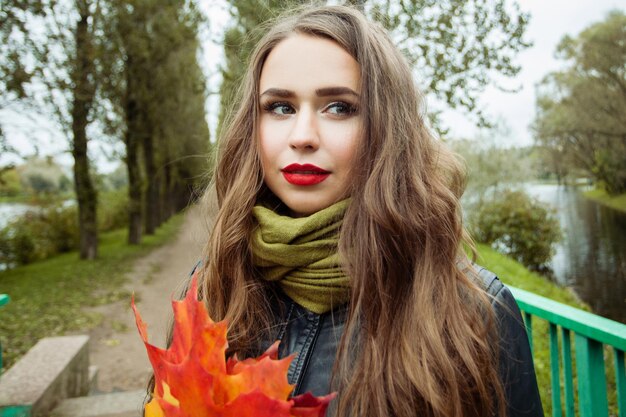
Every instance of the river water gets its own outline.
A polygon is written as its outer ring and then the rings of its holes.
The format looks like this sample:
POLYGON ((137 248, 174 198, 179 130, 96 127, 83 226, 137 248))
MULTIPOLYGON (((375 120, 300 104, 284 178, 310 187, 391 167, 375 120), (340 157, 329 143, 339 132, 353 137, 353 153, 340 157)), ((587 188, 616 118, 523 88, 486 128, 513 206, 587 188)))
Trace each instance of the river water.
POLYGON ((608 318, 626 323, 626 214, 591 201, 582 196, 579 188, 539 184, 532 184, 525 187, 529 194, 554 207, 565 236, 557 247, 556 252, 551 262, 555 280, 560 284, 572 287, 579 297, 589 304, 595 313, 608 318))

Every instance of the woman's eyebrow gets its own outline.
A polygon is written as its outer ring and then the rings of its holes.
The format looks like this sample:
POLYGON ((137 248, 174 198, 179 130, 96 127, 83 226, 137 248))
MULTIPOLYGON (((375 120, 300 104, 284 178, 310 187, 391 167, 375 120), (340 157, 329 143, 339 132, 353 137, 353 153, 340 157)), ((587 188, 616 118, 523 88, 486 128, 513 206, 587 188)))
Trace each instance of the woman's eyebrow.
MULTIPOLYGON (((358 98, 359 94, 350 88, 346 87, 327 87, 325 88, 316 89, 315 92, 318 97, 334 96, 343 95, 352 95, 358 98)), ((294 92, 289 90, 276 88, 269 88, 260 95, 263 96, 270 96, 282 98, 292 98, 296 95, 294 92)))
POLYGON ((265 96, 265 95, 277 97, 282 98, 291 98, 295 96, 295 93, 289 90, 275 88, 271 88, 264 91, 261 95, 261 96, 265 96))
POLYGON ((315 91, 317 96, 322 97, 326 96, 347 95, 352 95, 359 98, 359 94, 350 88, 346 87, 328 87, 326 88, 316 89, 315 91))

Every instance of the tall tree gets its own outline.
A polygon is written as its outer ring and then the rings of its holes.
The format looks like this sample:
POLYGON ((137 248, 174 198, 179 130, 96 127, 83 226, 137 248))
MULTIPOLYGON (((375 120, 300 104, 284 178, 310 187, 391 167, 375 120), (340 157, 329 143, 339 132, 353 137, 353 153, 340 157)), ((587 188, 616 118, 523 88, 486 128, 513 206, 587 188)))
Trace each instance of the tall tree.
POLYGON ((89 168, 87 128, 89 121, 89 114, 92 109, 95 91, 94 57, 93 36, 89 21, 94 19, 94 13, 90 10, 91 5, 89 0, 77 0, 75 6, 79 15, 74 32, 75 47, 73 63, 71 67, 71 126, 73 139, 72 154, 74 158, 74 181, 79 210, 79 245, 81 259, 95 259, 98 247, 96 214, 97 200, 96 190, 90 175, 89 168))
MULTIPOLYGON (((174 189, 187 189, 188 178, 180 179, 175 172, 176 162, 193 148, 199 153, 207 152, 209 137, 204 108, 205 96, 205 80, 197 60, 198 41, 196 36, 203 19, 192 1, 135 0, 131 1, 111 0, 111 29, 113 42, 106 52, 111 78, 105 91, 116 116, 106 122, 124 136, 129 182, 130 216, 129 243, 140 243, 142 231, 150 234, 164 220, 175 211, 176 204, 172 203, 174 189)), ((195 168, 206 170, 205 166, 195 168)))
POLYGON ((626 95, 626 13, 615 11, 608 14, 604 21, 591 25, 576 37, 564 36, 557 49, 558 55, 566 61, 567 66, 565 70, 548 74, 539 86, 537 104, 537 113, 534 123, 536 140, 550 152, 560 154, 561 160, 569 159, 574 162, 574 166, 583 169, 610 193, 626 193, 626 95))
POLYGON ((124 1, 112 0, 107 3, 110 23, 107 29, 109 42, 102 45, 103 65, 102 71, 108 75, 104 80, 102 95, 103 101, 110 103, 112 112, 99 112, 105 125, 112 134, 122 139, 125 146, 124 161, 126 165, 128 178, 129 216, 129 224, 128 243, 139 244, 143 233, 143 175, 141 169, 141 145, 147 129, 145 117, 142 116, 143 98, 146 93, 143 77, 150 65, 146 52, 150 45, 145 32, 148 16, 144 6, 147 2, 137 1, 124 1))
MULTIPOLYGON (((489 126, 489 120, 479 106, 478 98, 487 85, 494 83, 494 74, 513 78, 521 68, 513 62, 517 53, 530 45, 524 38, 529 16, 521 12, 516 0, 499 0, 488 2, 477 0, 446 0, 437 2, 424 0, 350 0, 349 2, 364 11, 372 18, 380 22, 390 33, 393 39, 409 59, 426 94, 433 95, 451 107, 461 109, 474 116, 480 125, 489 126)), ((220 123, 232 104, 233 93, 242 75, 251 49, 262 33, 258 28, 260 24, 284 9, 305 1, 281 1, 269 0, 261 2, 249 0, 235 0, 230 2, 232 6, 233 24, 226 32, 224 43, 226 62, 223 72, 223 84, 220 91, 221 95, 220 123)), ((442 132, 447 131, 438 119, 438 113, 432 112, 430 116, 436 128, 442 132)))
POLYGON ((205 78, 198 64, 197 53, 199 48, 198 31, 204 20, 194 3, 189 1, 173 2, 169 11, 163 7, 154 22, 154 32, 155 42, 160 45, 160 49, 154 49, 151 61, 159 64, 153 66, 153 75, 150 79, 152 83, 154 95, 149 113, 152 123, 152 160, 147 160, 149 142, 144 145, 143 152, 146 157, 145 164, 146 174, 150 179, 146 193, 147 234, 165 218, 166 206, 174 196, 170 195, 173 186, 182 190, 189 189, 194 177, 206 170, 206 166, 199 167, 196 163, 202 159, 187 157, 191 154, 206 154, 209 142, 209 135, 205 115, 205 78), (184 158, 185 167, 189 168, 189 175, 186 179, 176 175, 180 170, 174 170, 180 158, 184 158), (148 169, 152 163, 153 170, 148 169))
POLYGON ((204 182, 204 175, 208 170, 209 132, 206 120, 206 82, 205 77, 198 63, 198 55, 199 43, 197 37, 198 26, 203 22, 197 10, 190 8, 186 10, 183 22, 187 22, 182 32, 184 41, 171 53, 157 75, 156 80, 159 84, 169 86, 171 93, 164 91, 168 96, 163 98, 158 114, 159 164, 158 177, 160 181, 161 209, 161 218, 166 218, 174 212, 187 206, 194 190, 204 182))
POLYGON ((0 11, 0 44, 3 58, 0 62, 0 76, 4 81, 2 85, 3 104, 16 100, 36 103, 33 107, 45 108, 49 116, 54 119, 70 140, 70 147, 74 160, 74 180, 79 212, 80 256, 84 259, 96 258, 98 244, 96 214, 97 196, 89 168, 87 128, 90 122, 96 88, 94 33, 102 22, 97 0, 78 0, 63 2, 51 0, 34 1, 5 1, 0 11))

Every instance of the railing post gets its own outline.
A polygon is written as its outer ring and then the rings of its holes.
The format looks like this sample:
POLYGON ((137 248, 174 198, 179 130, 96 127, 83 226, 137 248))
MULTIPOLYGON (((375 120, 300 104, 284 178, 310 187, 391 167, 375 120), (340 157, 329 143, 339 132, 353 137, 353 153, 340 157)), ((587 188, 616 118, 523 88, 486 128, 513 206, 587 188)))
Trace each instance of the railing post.
POLYGON ((575 409, 575 405, 573 383, 572 361, 570 331, 563 327, 561 327, 562 345, 562 354, 564 374, 564 393, 566 417, 574 417, 575 409))
POLYGON ((558 341, 558 337, 557 326, 551 322, 549 326, 550 344, 550 354, 551 376, 552 402, 553 417, 562 417, 562 413, 560 393, 560 379, 559 364, 558 341))
POLYGON ((578 379, 579 405, 579 410, 581 417, 608 417, 608 405, 603 353, 603 344, 576 333, 575 336, 576 358, 577 375, 578 379))
POLYGON ((532 314, 525 311, 523 311, 524 317, 525 326, 528 338, 531 351, 531 353, 534 357, 533 341, 532 326, 532 314))
MULTIPOLYGON (((10 301, 10 297, 8 295, 4 294, 0 294, 0 307, 5 305, 6 304, 10 301)), ((0 375, 2 372, 3 367, 3 363, 2 344, 0 339, 0 375)))
MULTIPOLYGON (((563 364, 565 417, 574 417, 577 409, 576 417, 605 417, 609 416, 607 389, 609 385, 605 375, 604 350, 610 347, 615 348, 615 380, 617 392, 613 391, 613 372, 609 372, 611 388, 611 406, 613 406, 613 395, 617 393, 617 404, 619 411, 619 417, 626 417, 626 379, 624 358, 626 350, 626 325, 549 299, 518 288, 509 287, 523 313, 526 329, 532 341, 531 323, 529 316, 534 316, 531 320, 542 319, 555 326, 550 328, 550 356, 553 379, 553 399, 555 414, 559 414, 556 391, 556 365, 554 348, 559 341, 555 330, 561 328, 561 339, 563 364), (578 394, 578 410, 574 399, 574 385, 572 371, 573 359, 574 349, 577 374, 578 394), (571 337, 576 338, 572 343, 571 337)), ((563 401, 561 401, 561 412, 563 407, 563 401)))
POLYGON ((619 417, 626 417, 626 377, 625 364, 624 362, 625 358, 624 351, 614 348, 615 371, 616 375, 617 403, 618 403, 619 417))

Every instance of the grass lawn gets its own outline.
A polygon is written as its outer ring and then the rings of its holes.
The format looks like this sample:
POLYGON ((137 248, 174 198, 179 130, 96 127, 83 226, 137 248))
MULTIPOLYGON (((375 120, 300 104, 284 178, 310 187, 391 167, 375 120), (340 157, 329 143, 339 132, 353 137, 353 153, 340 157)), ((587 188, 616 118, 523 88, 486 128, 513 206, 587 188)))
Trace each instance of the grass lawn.
POLYGON ((615 196, 611 196, 606 193, 606 191, 599 189, 594 189, 583 193, 584 196, 599 203, 610 207, 623 212, 626 212, 626 193, 615 196))
MULTIPOLYGON (((519 263, 497 252, 486 245, 478 244, 477 249, 479 255, 477 263, 497 274, 500 279, 507 285, 523 289, 568 305, 588 311, 591 309, 576 297, 570 290, 551 283, 548 279, 528 270, 519 263)), ((552 415, 551 398, 549 346, 549 334, 547 321, 536 319, 532 321, 533 333, 533 351, 534 363, 545 415, 552 415)), ((612 349, 605 349, 605 360, 607 375, 607 389, 609 393, 609 415, 617 415, 617 395, 613 365, 614 361, 612 349)), ((561 404, 565 404, 562 393, 561 404)), ((571 357, 575 357, 574 351, 571 357)), ((575 364, 573 364, 575 376, 575 364)), ((563 393, 563 386, 560 391, 563 393)))
POLYGON ((0 293, 8 293, 12 300, 0 310, 0 335, 2 343, 4 367, 8 368, 41 338, 49 336, 62 335, 68 332, 86 329, 99 323, 101 319, 98 315, 85 313, 83 307, 105 304, 122 299, 130 299, 130 295, 120 289, 125 280, 125 274, 130 271, 133 261, 155 248, 170 240, 177 232, 182 224, 183 214, 178 214, 161 226, 153 236, 144 236, 141 245, 131 246, 127 244, 127 229, 100 234, 99 258, 94 261, 81 261, 77 252, 66 253, 46 260, 0 272, 0 293))
POLYGON ((500 279, 504 283, 554 300, 575 307, 590 311, 589 307, 579 300, 573 292, 565 288, 559 286, 551 282, 546 278, 534 272, 531 272, 518 262, 499 253, 487 245, 479 244, 477 246, 478 255, 477 263, 495 273, 500 279))

